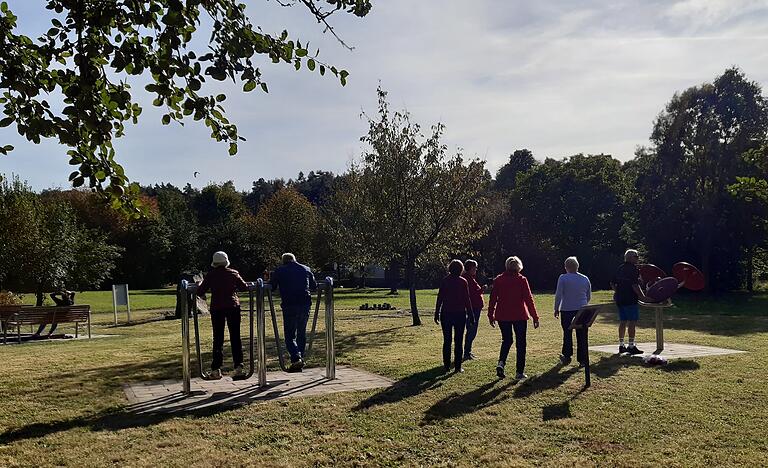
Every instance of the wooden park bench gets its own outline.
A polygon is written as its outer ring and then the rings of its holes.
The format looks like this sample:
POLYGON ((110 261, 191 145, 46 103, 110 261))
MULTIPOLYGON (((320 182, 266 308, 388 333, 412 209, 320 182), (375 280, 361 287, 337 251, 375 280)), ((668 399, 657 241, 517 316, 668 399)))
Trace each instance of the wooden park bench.
POLYGON ((11 318, 20 310, 21 306, 19 305, 4 305, 0 307, 0 328, 3 334, 3 339, 4 345, 7 341, 6 336, 8 327, 8 323, 11 318))
POLYGON ((75 337, 79 337, 79 325, 84 322, 87 326, 88 338, 91 338, 90 305, 81 305, 46 307, 39 307, 23 305, 19 306, 0 306, 0 320, 2 320, 3 338, 5 344, 7 331, 11 327, 16 327, 19 344, 21 341, 21 327, 24 325, 50 325, 54 323, 75 323, 75 337))

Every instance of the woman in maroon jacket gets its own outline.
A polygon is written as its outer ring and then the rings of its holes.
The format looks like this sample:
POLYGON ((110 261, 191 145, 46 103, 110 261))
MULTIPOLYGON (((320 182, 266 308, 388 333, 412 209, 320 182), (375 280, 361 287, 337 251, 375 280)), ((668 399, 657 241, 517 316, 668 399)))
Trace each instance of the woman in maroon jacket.
POLYGON ((248 287, 237 270, 229 268, 230 264, 226 253, 220 251, 213 254, 212 268, 197 288, 197 295, 203 297, 210 289, 211 295, 210 310, 213 332, 213 357, 211 371, 208 378, 215 380, 222 377, 220 368, 223 362, 223 348, 225 323, 229 331, 230 341, 235 369, 234 378, 242 377, 244 373, 243 364, 243 354, 240 334, 241 310, 237 291, 247 291, 248 287))
POLYGON ((498 321, 502 336, 499 360, 496 371, 499 378, 505 378, 504 370, 509 351, 513 342, 513 330, 516 340, 516 379, 520 380, 528 377, 524 374, 526 347, 527 320, 532 316, 534 328, 539 328, 539 317, 537 313, 527 278, 520 274, 523 267, 522 262, 518 257, 514 256, 508 258, 505 263, 506 271, 494 279, 489 306, 488 315, 492 328, 498 321))
POLYGON ((453 259, 448 266, 449 274, 442 280, 437 299, 434 319, 435 323, 441 324, 443 335, 443 360, 446 373, 451 369, 451 342, 453 337, 454 345, 454 364, 456 373, 463 372, 462 363, 463 351, 462 347, 465 324, 474 320, 468 288, 467 280, 461 276, 464 269, 461 260, 453 259))

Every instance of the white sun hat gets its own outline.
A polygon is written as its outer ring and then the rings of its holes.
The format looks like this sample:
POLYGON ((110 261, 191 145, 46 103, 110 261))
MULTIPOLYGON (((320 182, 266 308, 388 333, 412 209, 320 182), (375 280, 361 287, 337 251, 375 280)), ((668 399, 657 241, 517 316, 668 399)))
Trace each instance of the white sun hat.
POLYGON ((228 257, 226 253, 222 251, 218 251, 213 254, 213 256, 211 267, 217 267, 221 266, 228 267, 230 264, 228 257))

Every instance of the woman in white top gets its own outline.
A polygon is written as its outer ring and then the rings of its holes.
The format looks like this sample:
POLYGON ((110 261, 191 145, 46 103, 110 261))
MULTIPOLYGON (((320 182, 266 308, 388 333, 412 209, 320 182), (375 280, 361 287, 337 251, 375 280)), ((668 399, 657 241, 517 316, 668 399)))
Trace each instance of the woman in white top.
MULTIPOLYGON (((560 317, 563 334, 563 341, 562 352, 560 356, 560 364, 565 365, 570 364, 573 353, 573 345, 572 332, 570 325, 579 309, 587 305, 591 298, 591 284, 588 277, 578 272, 579 264, 577 258, 572 256, 565 259, 565 274, 561 274, 558 279, 555 297, 554 312, 555 319, 560 317)), ((576 329, 577 343, 577 360, 582 367, 587 362, 586 329, 576 329)))

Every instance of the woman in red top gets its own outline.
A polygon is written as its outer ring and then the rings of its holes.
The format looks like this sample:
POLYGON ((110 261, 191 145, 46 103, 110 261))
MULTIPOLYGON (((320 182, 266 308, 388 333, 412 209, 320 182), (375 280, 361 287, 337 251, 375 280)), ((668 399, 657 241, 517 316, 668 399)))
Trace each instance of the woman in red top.
POLYGON ((513 329, 516 340, 516 379, 520 380, 528 377, 524 374, 526 346, 527 321, 532 316, 534 328, 539 328, 539 318, 527 279, 519 273, 523 268, 522 262, 517 256, 511 256, 505 262, 506 271, 495 278, 489 304, 488 317, 493 328, 498 321, 502 336, 502 340, 498 364, 496 370, 499 378, 505 378, 504 368, 510 348, 513 342, 513 329))
POLYGON ((438 293, 435 311, 434 321, 441 324, 443 335, 443 360, 446 373, 451 369, 451 343, 453 334, 455 352, 454 357, 455 373, 463 372, 462 363, 463 352, 462 347, 465 324, 474 320, 467 282, 461 275, 464 269, 461 260, 453 259, 448 266, 449 274, 443 279, 438 293))
POLYGON ((235 370, 233 377, 237 379, 244 375, 243 362, 243 354, 240 334, 241 310, 237 292, 248 290, 248 286, 236 270, 229 268, 230 263, 225 252, 220 251, 213 254, 212 268, 197 288, 197 295, 203 297, 209 290, 211 294, 210 311, 213 333, 213 355, 211 371, 207 378, 214 380, 220 379, 222 374, 220 369, 223 363, 223 348, 225 323, 229 330, 230 340, 235 370))
POLYGON ((477 333, 481 312, 484 306, 483 293, 483 288, 478 282, 476 278, 478 263, 474 260, 467 260, 465 263, 465 270, 463 276, 467 281, 469 290, 470 299, 473 311, 473 319, 467 322, 465 343, 464 348, 464 355, 463 360, 472 360, 476 358, 472 351, 472 345, 477 333))

